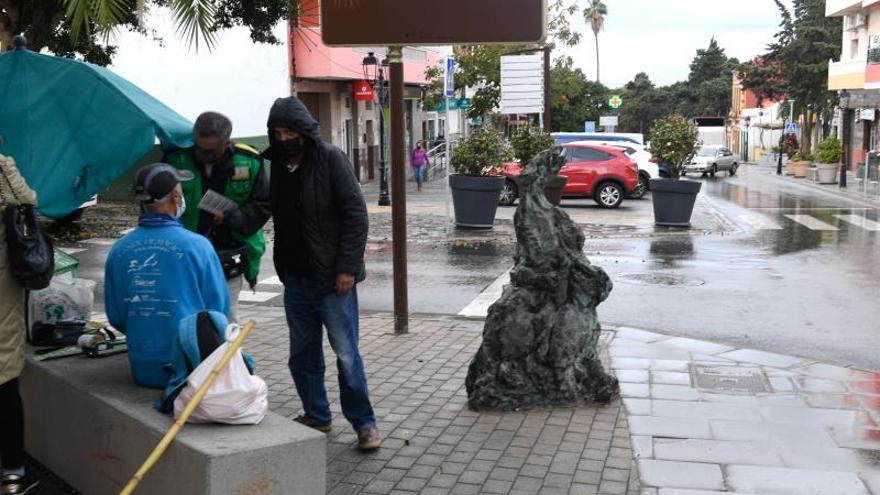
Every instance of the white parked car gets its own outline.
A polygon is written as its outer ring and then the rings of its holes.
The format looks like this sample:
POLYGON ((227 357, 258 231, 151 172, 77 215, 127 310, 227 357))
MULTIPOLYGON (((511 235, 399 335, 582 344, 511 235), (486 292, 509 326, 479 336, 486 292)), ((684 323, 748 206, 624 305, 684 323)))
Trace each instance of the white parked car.
POLYGON ((650 179, 660 177, 658 164, 652 161, 652 155, 647 150, 645 146, 630 142, 620 141, 582 141, 581 144, 589 144, 607 146, 617 148, 623 150, 628 157, 638 165, 639 169, 639 183, 636 189, 632 191, 629 197, 635 199, 642 198, 650 188, 650 179))
POLYGON ((701 173, 704 177, 708 175, 715 178, 716 172, 725 171, 731 176, 735 175, 738 168, 738 159, 729 149, 723 146, 712 145, 710 146, 702 146, 692 160, 684 166, 683 174, 690 173, 701 173))

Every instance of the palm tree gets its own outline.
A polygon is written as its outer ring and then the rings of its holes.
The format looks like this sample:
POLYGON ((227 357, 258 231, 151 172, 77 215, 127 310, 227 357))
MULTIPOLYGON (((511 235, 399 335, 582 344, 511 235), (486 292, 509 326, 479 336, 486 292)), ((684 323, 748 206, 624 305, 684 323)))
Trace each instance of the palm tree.
POLYGON ((595 37, 596 49, 596 59, 597 63, 596 74, 596 82, 599 82, 600 78, 599 63, 599 51, 598 34, 603 28, 606 15, 607 17, 608 11, 607 6, 600 0, 590 0, 590 3, 584 11, 585 20, 590 24, 595 37))
MULTIPOLYGON (((71 26, 71 33, 75 39, 84 32, 88 34, 93 25, 107 38, 113 29, 127 21, 131 12, 131 0, 61 0, 66 8, 65 15, 71 26)), ((164 3, 172 10, 178 34, 197 48, 201 40, 210 48, 216 40, 214 28, 218 10, 215 0, 171 0, 164 3)), ((148 3, 158 3, 154 1, 136 0, 135 12, 141 25, 143 15, 148 3)))

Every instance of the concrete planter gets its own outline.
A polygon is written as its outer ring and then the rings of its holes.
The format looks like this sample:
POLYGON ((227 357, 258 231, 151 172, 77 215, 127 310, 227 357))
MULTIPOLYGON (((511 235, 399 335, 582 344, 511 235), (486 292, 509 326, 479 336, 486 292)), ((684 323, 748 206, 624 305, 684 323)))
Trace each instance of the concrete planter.
POLYGON ((785 175, 791 176, 795 176, 795 171, 794 166, 797 162, 790 160, 789 160, 785 162, 785 175))
POLYGON ((702 186, 701 182, 685 180, 674 181, 669 179, 651 179, 651 187, 655 224, 661 226, 690 227, 690 221, 697 196, 702 186))
POLYGON ((456 226, 475 228, 492 228, 502 188, 506 179, 504 176, 470 176, 455 174, 449 176, 449 185, 452 192, 456 226))
POLYGON ((838 164, 828 164, 820 163, 816 165, 818 182, 821 184, 833 184, 837 182, 837 174, 839 166, 838 164))
POLYGON ((806 178, 808 169, 811 167, 812 163, 813 162, 807 161, 798 161, 794 163, 794 177, 799 178, 806 178))

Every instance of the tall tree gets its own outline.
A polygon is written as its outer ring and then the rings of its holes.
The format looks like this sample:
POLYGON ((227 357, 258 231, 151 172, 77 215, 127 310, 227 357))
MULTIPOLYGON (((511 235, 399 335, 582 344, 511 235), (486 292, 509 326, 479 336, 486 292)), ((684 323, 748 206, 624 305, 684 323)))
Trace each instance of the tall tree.
POLYGON ((565 57, 556 61, 551 73, 550 82, 551 86, 552 128, 557 131, 583 131, 585 121, 597 121, 601 113, 607 108, 607 104, 610 94, 610 90, 599 82, 590 81, 581 69, 575 68, 571 57, 565 57))
POLYGON ((218 30, 238 25, 249 26, 254 42, 280 43, 272 31, 277 22, 285 18, 298 19, 300 3, 296 0, 0 0, 0 45, 11 50, 13 36, 23 33, 27 39, 29 48, 35 51, 47 48, 58 55, 79 58, 102 65, 110 64, 116 48, 108 44, 109 34, 115 29, 147 30, 140 21, 149 9, 155 7, 169 7, 173 13, 179 35, 188 40, 194 45, 203 44, 212 45, 218 30))
POLYGON ((619 123, 619 129, 623 132, 629 132, 646 133, 656 119, 663 114, 658 102, 660 93, 646 73, 640 72, 631 81, 626 84, 621 92, 623 97, 623 105, 620 110, 619 123))
MULTIPOLYGON (((791 10, 780 0, 774 0, 781 14, 780 30, 776 33, 774 42, 768 46, 768 51, 753 61, 744 65, 740 72, 744 87, 751 89, 761 98, 794 98, 797 110, 805 116, 804 135, 811 136, 814 114, 828 115, 837 103, 836 94, 827 90, 828 61, 840 55, 842 39, 842 19, 825 17, 825 0, 793 0, 791 10)), ((801 145, 807 151, 811 146, 811 139, 803 139, 801 145)))
POLYGON ((585 19, 590 25, 594 34, 596 51, 596 81, 600 82, 600 65, 599 48, 598 35, 604 26, 605 18, 608 13, 607 6, 600 0, 590 0, 589 4, 584 11, 584 15, 585 19))

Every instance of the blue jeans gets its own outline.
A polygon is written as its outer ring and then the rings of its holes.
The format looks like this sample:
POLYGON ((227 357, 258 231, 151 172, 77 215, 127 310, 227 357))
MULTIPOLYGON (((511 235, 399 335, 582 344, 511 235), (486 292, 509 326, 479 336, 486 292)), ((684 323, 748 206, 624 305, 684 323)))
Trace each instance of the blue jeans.
POLYGON ((328 423, 332 420, 325 384, 325 367, 322 326, 326 327, 330 344, 337 356, 338 377, 343 414, 356 431, 376 425, 375 417, 369 398, 367 383, 362 359, 358 347, 359 333, 358 306, 356 288, 343 297, 337 293, 321 294, 319 284, 308 279, 295 276, 287 276, 284 297, 286 315, 290 332, 290 350, 289 367, 298 393, 307 416, 322 423, 328 423))

